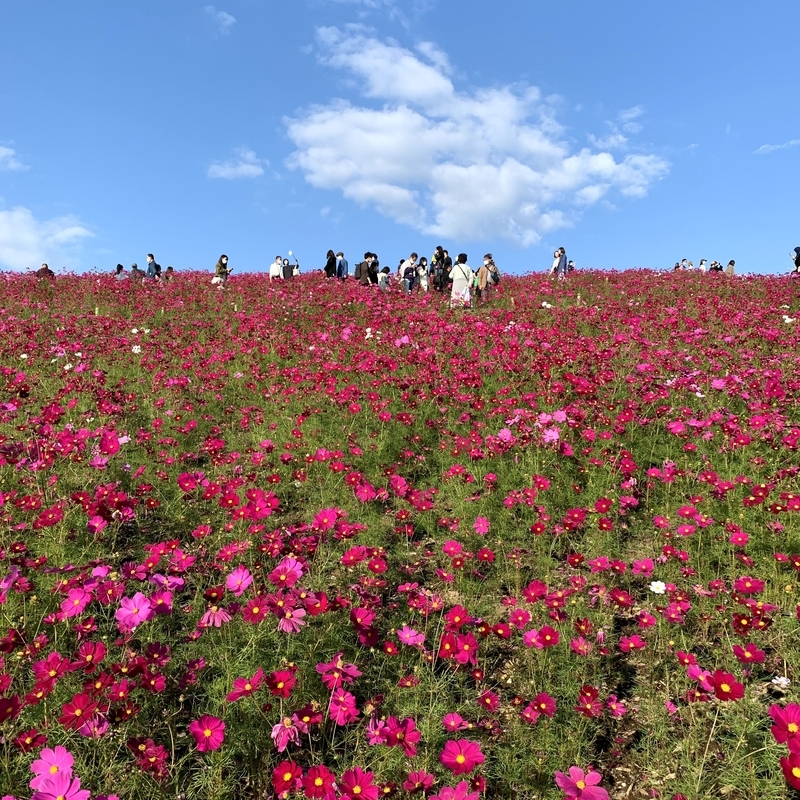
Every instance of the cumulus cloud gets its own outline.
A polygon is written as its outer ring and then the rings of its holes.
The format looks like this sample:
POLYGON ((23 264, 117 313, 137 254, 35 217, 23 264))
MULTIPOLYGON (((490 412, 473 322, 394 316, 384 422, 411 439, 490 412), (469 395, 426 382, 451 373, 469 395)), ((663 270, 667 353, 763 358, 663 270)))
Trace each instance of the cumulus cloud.
POLYGON ((391 41, 380 41, 362 26, 351 26, 343 30, 332 26, 317 30, 320 63, 351 75, 370 104, 336 100, 302 110, 284 123, 295 148, 288 165, 301 171, 314 187, 341 191, 345 197, 427 234, 466 239, 500 236, 522 245, 536 244, 543 234, 572 224, 581 208, 594 204, 611 191, 641 198, 653 182, 667 175, 669 164, 656 155, 630 153, 618 161, 610 153, 584 148, 574 153, 551 104, 537 88, 514 85, 458 91, 451 80, 449 60, 440 50, 423 41, 414 52, 391 41))
POLYGON ((236 159, 227 161, 214 163, 208 168, 207 177, 212 178, 230 179, 249 178, 255 178, 264 174, 263 164, 269 163, 258 158, 253 150, 242 146, 235 151, 236 159))
POLYGON ((94 236, 75 216, 64 216, 46 220, 37 219, 31 210, 21 205, 6 210, 0 209, 0 268, 20 271, 29 268, 38 268, 43 261, 57 265, 71 261, 75 254, 75 249, 84 239, 94 236))
POLYGON ((211 21, 218 33, 225 35, 229 33, 236 21, 235 17, 228 13, 222 10, 217 10, 213 5, 207 5, 204 10, 206 14, 211 21))
POLYGON ((759 154, 761 155, 770 153, 779 150, 794 147, 800 145, 800 139, 794 139, 778 145, 766 144, 761 146, 754 151, 755 154, 759 154))
POLYGON ((28 169, 28 166, 22 163, 16 156, 16 151, 11 147, 0 145, 0 171, 23 171, 28 169))

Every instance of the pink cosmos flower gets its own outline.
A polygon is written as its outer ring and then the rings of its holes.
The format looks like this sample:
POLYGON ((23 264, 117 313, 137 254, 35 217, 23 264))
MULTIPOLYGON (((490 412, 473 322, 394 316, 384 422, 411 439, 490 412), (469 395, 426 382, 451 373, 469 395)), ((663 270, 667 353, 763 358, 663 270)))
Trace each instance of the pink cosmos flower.
POLYGON ((58 774, 62 774, 67 777, 71 777, 74 759, 70 752, 62 746, 58 745, 54 748, 44 748, 39 755, 38 759, 34 760, 30 767, 35 776, 30 782, 30 787, 37 790, 43 782, 58 774))
POLYGON ((421 732, 417 730, 414 720, 410 718, 406 718, 400 721, 395 717, 389 717, 386 723, 386 731, 385 738, 387 746, 400 746, 403 750, 406 757, 411 758, 415 756, 417 752, 416 744, 421 740, 421 732))
POLYGON ((208 715, 203 715, 198 719, 191 722, 188 727, 189 731, 195 739, 197 745, 197 749, 201 752, 205 752, 219 749, 224 741, 225 722, 216 717, 208 715))
POLYGON ((476 534, 481 535, 485 535, 489 532, 490 526, 489 520, 485 517, 477 517, 473 525, 473 528, 476 534))
POLYGON ((329 709, 331 719, 338 725, 343 726, 353 721, 359 716, 360 712, 357 707, 355 696, 348 692, 340 688, 335 690, 331 697, 329 709))
POLYGON ((442 719, 442 724, 445 730, 452 732, 469 729, 470 725, 456 712, 452 712, 445 715, 442 719))
POLYGON ((791 739, 800 739, 800 705, 791 703, 782 708, 776 704, 771 705, 769 709, 769 714, 775 724, 770 729, 777 743, 785 743, 791 739))
POLYGON ((306 624, 303 619, 306 615, 306 610, 300 607, 295 609, 287 609, 284 613, 279 622, 277 627, 279 631, 286 633, 296 633, 306 624))
POLYGON ((403 644, 410 646, 421 647, 425 640, 425 635, 405 625, 397 631, 397 639, 403 644))
POLYGON ((374 774, 356 767, 345 772, 338 783, 342 800, 377 800, 380 791, 378 786, 373 784, 374 774))
POLYGON ((428 791, 433 785, 435 779, 433 775, 423 770, 410 772, 407 777, 403 782, 402 786, 405 791, 410 793, 414 793, 419 791, 424 792, 428 791))
POLYGON ((61 612, 65 618, 72 617, 76 617, 81 614, 92 599, 92 595, 84 589, 77 587, 70 590, 66 598, 61 604, 61 612))
POLYGON ((480 794, 478 791, 470 791, 470 784, 466 781, 461 781, 456 787, 444 786, 438 793, 430 798, 430 800, 479 800, 480 794))
POLYGON ((121 630, 126 633, 131 632, 142 623, 150 619, 153 614, 151 604, 148 598, 139 591, 131 598, 123 597, 120 602, 120 607, 116 612, 115 617, 121 630))
POLYGON ((278 752, 283 752, 287 747, 289 743, 299 744, 299 732, 291 717, 284 716, 279 723, 274 726, 271 733, 271 737, 275 743, 278 752))
POLYGON ((291 557, 287 557, 282 560, 273 571, 269 573, 268 579, 273 585, 285 588, 291 587, 302 577, 304 570, 301 562, 291 557))
POLYGON ((559 788, 565 792, 566 798, 581 798, 581 800, 608 800, 608 794, 606 790, 598 786, 603 777, 599 773, 592 771, 588 773, 576 766, 569 768, 569 776, 559 771, 555 772, 555 781, 559 788))
POLYGON ((248 569, 241 565, 227 576, 226 581, 226 588, 238 597, 252 584, 253 580, 252 575, 248 569))
POLYGON ((33 794, 31 800, 88 800, 91 791, 80 788, 80 779, 65 773, 58 773, 46 779, 33 794))
POLYGON ((316 670, 320 675, 323 683, 330 691, 338 688, 344 683, 352 684, 354 680, 362 675, 361 671, 353 664, 345 664, 342 658, 343 653, 339 652, 334 655, 330 662, 321 663, 316 666, 316 670))
POLYGON ((210 627, 221 627, 223 623, 230 621, 231 615, 222 607, 214 605, 209 608, 200 619, 199 623, 199 627, 203 628, 210 627))
POLYGON ((264 681, 264 673, 262 668, 259 668, 251 678, 235 678, 233 684, 233 689, 226 697, 227 702, 235 702, 244 697, 249 697, 260 688, 264 681))
POLYGON ((452 771, 454 775, 467 774, 473 771, 476 767, 484 762, 485 758, 478 743, 468 740, 449 740, 440 754, 439 761, 448 769, 452 771))

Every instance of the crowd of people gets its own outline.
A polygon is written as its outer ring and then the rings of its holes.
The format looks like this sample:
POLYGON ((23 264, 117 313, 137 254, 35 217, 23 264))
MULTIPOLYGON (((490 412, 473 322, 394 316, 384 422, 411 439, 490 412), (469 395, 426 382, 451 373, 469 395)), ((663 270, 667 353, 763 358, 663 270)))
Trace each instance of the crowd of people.
POLYGON ((735 261, 731 259, 728 263, 724 268, 722 263, 717 261, 712 261, 709 265, 706 259, 702 258, 696 268, 693 262, 684 258, 680 261, 676 261, 672 271, 695 271, 715 273, 719 273, 723 272, 728 275, 733 276, 735 273, 735 261))
MULTIPOLYGON (((467 254, 461 253, 453 260, 448 251, 441 246, 437 246, 429 260, 413 251, 407 258, 401 258, 394 272, 389 266, 381 266, 377 253, 364 252, 363 260, 355 264, 352 274, 343 252, 328 251, 323 272, 326 278, 344 280, 351 277, 364 286, 374 286, 384 291, 397 287, 407 294, 432 291, 449 295, 451 306, 468 306, 474 301, 485 302, 491 290, 500 283, 500 272, 491 253, 485 254, 481 265, 475 270, 469 265, 467 254)), ((279 263, 277 258, 273 268, 279 263)))
MULTIPOLYGON (((453 260, 445 248, 437 246, 430 260, 413 252, 406 258, 401 258, 394 273, 388 266, 381 267, 377 254, 366 252, 362 261, 357 262, 352 273, 343 252, 328 251, 323 272, 326 278, 344 280, 352 278, 362 285, 372 286, 388 292, 394 285, 406 293, 436 291, 442 294, 449 294, 451 305, 469 305, 473 300, 484 301, 493 287, 500 283, 500 272, 490 252, 483 256, 483 264, 476 269, 469 266, 467 254, 461 253, 453 260)), ((167 283, 173 280, 175 272, 171 265, 163 271, 151 252, 147 257, 146 269, 140 269, 135 261, 127 272, 122 264, 117 264, 114 276, 116 280, 133 280, 167 283)), ((735 261, 731 259, 724 268, 721 262, 701 259, 697 268, 691 260, 683 259, 674 263, 673 271, 692 271, 735 274, 735 261)), ((300 274, 300 262, 278 255, 269 267, 269 280, 288 280, 300 274)), ((553 277, 564 278, 575 270, 574 261, 567 260, 565 247, 554 250, 553 261, 548 273, 553 277)), ((223 289, 233 269, 228 263, 228 255, 222 254, 215 267, 212 282, 223 289)), ((800 245, 789 254, 793 265, 790 276, 800 278, 800 245)), ((55 273, 44 263, 34 273, 37 279, 55 279, 55 273)))
POLYGON ((165 283, 172 281, 174 278, 174 269, 171 265, 162 271, 161 265, 156 262, 153 254, 147 254, 147 265, 145 270, 139 268, 136 262, 132 263, 130 271, 126 272, 123 264, 117 264, 114 275, 116 280, 126 280, 153 281, 165 283))

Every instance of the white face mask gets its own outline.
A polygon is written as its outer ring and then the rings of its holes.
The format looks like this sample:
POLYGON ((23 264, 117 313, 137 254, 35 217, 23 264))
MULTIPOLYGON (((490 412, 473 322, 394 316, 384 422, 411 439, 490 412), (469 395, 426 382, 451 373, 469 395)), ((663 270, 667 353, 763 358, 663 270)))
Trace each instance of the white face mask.
POLYGON ((484 260, 484 265, 489 265, 490 262, 488 260, 484 260))

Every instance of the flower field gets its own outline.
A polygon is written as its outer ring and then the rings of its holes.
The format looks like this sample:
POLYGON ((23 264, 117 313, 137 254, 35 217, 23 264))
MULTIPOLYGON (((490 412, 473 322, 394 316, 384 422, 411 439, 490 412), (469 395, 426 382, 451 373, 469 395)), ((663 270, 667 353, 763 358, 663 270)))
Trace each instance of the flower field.
POLYGON ((800 582, 800 343, 797 336, 798 285, 785 278, 638 273, 575 273, 565 282, 505 276, 487 304, 454 310, 438 294, 403 296, 309 275, 271 285, 263 275, 237 275, 219 292, 203 274, 180 274, 172 284, 147 286, 91 276, 42 281, 7 276, 0 284, 0 615, 0 793, 20 800, 289 798, 514 798, 786 798, 800 786, 800 708, 797 687, 800 582))

